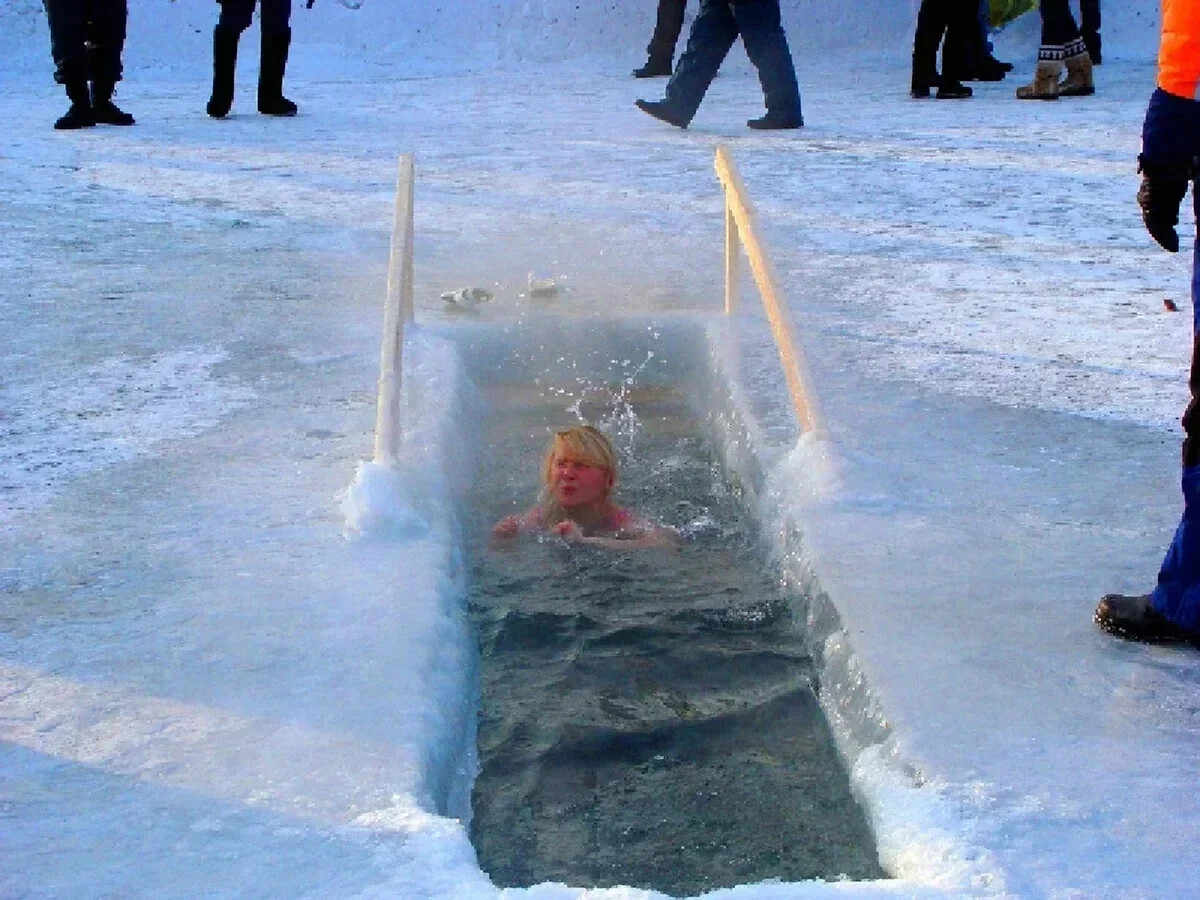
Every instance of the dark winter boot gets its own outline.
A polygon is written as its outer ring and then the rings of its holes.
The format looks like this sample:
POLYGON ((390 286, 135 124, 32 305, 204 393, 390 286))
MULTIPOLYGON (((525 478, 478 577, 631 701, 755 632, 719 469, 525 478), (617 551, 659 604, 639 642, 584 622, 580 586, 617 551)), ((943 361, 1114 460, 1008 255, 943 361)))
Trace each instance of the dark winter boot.
POLYGON ((1172 623, 1152 607, 1150 595, 1131 596, 1127 595, 1109 594, 1102 598, 1093 616, 1094 622, 1105 631, 1125 639, 1147 643, 1189 643, 1200 646, 1200 634, 1191 632, 1172 623))
POLYGON ((797 115, 780 116, 768 112, 764 117, 748 120, 747 124, 749 128, 757 130, 774 130, 795 129, 803 127, 803 118, 797 115))
POLYGON ((96 125, 96 119, 91 106, 87 83, 83 81, 73 81, 64 86, 71 103, 67 112, 55 122, 54 129, 59 130, 74 130, 96 125))
POLYGON ((96 80, 92 83, 91 96, 92 111, 97 124, 105 124, 121 126, 130 126, 136 123, 134 117, 117 107, 111 100, 115 86, 113 82, 96 80))
POLYGON ((212 92, 206 107, 208 115, 215 118, 223 118, 228 114, 232 106, 234 95, 235 77, 239 32, 218 26, 213 32, 213 79, 212 92))
POLYGON ((941 80, 931 59, 927 55, 914 52, 912 60, 912 70, 910 88, 910 96, 915 99, 924 99, 930 97, 930 89, 939 85, 941 80))
POLYGON ((261 36, 261 51, 260 74, 258 88, 258 109, 260 113, 275 116, 295 116, 298 110, 295 104, 282 95, 282 87, 292 31, 288 28, 281 31, 272 33, 263 32, 261 36))
POLYGON ((947 78, 943 76, 941 83, 937 89, 936 94, 937 99, 961 99, 970 98, 973 94, 972 89, 955 80, 947 78))
POLYGON ((635 101, 635 105, 644 112, 660 120, 677 127, 687 129, 690 120, 681 114, 666 100, 658 101, 648 101, 639 99, 635 101))
POLYGON ((665 58, 661 57, 650 56, 645 64, 637 69, 633 70, 632 74, 637 78, 665 77, 671 75, 672 71, 672 61, 670 57, 665 58))

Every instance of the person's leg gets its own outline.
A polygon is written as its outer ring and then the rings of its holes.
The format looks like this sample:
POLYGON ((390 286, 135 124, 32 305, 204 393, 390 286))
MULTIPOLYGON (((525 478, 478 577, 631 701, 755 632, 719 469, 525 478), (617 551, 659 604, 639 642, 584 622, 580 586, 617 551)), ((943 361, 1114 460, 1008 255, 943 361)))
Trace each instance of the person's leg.
POLYGON ((673 74, 666 87, 665 100, 657 102, 638 101, 639 108, 678 127, 685 127, 693 117, 721 64, 738 35, 737 25, 728 0, 701 0, 698 14, 693 22, 686 47, 673 74))
POLYGON ((649 62, 665 63, 669 75, 677 43, 681 33, 685 16, 686 0, 659 0, 654 31, 647 49, 649 62))
POLYGON ((1101 24, 1100 0, 1080 0, 1081 19, 1080 24, 1081 35, 1084 41, 1093 65, 1099 65, 1101 61, 1101 38, 1100 34, 1101 24))
POLYGON ((219 0, 220 6, 220 12, 216 28, 238 36, 250 26, 256 0, 219 0))
POLYGON ((97 123, 125 126, 133 125, 135 121, 133 116, 118 108, 111 100, 117 82, 121 80, 123 70, 121 57, 126 36, 127 14, 126 0, 90 0, 88 31, 89 53, 89 68, 91 84, 91 102, 97 123))
POLYGON ((1016 94, 1018 99, 1054 100, 1059 98, 1059 78, 1062 73, 1066 52, 1066 45, 1079 37, 1067 0, 1041 0, 1039 7, 1041 19, 1041 39, 1034 79, 1029 85, 1018 88, 1016 94))
POLYGON ((50 32, 52 57, 55 64, 54 81, 64 86, 71 104, 67 112, 57 120, 54 127, 59 130, 72 130, 95 125, 95 118, 91 109, 87 78, 86 11, 84 0, 45 0, 44 4, 50 32))
POLYGON ((234 97, 237 54, 241 34, 251 23, 255 0, 220 0, 221 8, 217 24, 213 32, 213 80, 211 94, 206 106, 207 114, 215 118, 224 118, 232 107, 234 97))
POLYGON ((57 83, 65 85, 73 81, 87 81, 87 5, 85 0, 44 0, 50 35, 52 56, 55 66, 54 78, 57 83))
POLYGON ((1042 16, 1041 45, 1045 47, 1061 47, 1081 35, 1069 5, 1069 0, 1041 0, 1039 8, 1042 16))
MULTIPOLYGON (((1173 541, 1166 554, 1159 573, 1157 585, 1151 595, 1150 605, 1155 611, 1174 625, 1200 635, 1200 232, 1194 243, 1192 291, 1194 345, 1189 380, 1191 398, 1182 418, 1185 435, 1182 451, 1183 472, 1181 482, 1184 501, 1184 510, 1173 541)), ((1200 226, 1200 180, 1193 182, 1193 201, 1197 222, 1200 226)))
POLYGON ((732 11, 748 57, 757 70, 766 108, 766 116, 748 123, 755 128, 793 128, 803 125, 800 95, 793 61, 782 25, 779 0, 744 0, 733 4, 732 11))
POLYGON ((290 18, 292 0, 260 0, 261 53, 260 74, 258 89, 258 108, 260 113, 278 116, 291 116, 296 114, 297 108, 295 104, 283 96, 282 89, 291 39, 290 18))
POLYGON ((939 85, 937 69, 937 50, 947 26, 948 16, 948 0, 922 0, 918 13, 912 53, 911 94, 914 98, 928 97, 930 88, 939 85))

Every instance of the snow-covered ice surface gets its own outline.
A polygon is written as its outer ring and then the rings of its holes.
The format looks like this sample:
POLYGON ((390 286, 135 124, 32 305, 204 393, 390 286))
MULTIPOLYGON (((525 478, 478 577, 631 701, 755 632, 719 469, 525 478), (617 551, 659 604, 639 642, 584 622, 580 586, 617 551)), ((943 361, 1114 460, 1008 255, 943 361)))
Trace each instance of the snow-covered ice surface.
POLYGON ((470 394, 439 293, 470 283, 496 292, 479 321, 511 318, 534 270, 563 285, 555 309, 643 313, 720 307, 722 219, 711 154, 726 140, 752 193, 832 427, 836 490, 811 490, 821 449, 796 440, 769 338, 749 303, 719 353, 766 474, 761 506, 795 572, 829 601, 813 606, 827 704, 892 882, 742 886, 713 896, 747 898, 852 896, 1187 897, 1195 892, 1200 655, 1109 640, 1089 620, 1101 592, 1148 588, 1178 514, 1178 429, 1190 336, 1187 254, 1163 255, 1143 233, 1133 201, 1140 120, 1152 85, 1157 16, 1150 4, 1109 0, 1095 98, 1023 105, 1011 93, 1032 66, 1037 29, 1023 20, 998 39, 1018 72, 965 103, 912 102, 906 97, 910 3, 785 3, 806 108, 803 132, 762 135, 744 129, 761 102, 756 79, 737 50, 686 133, 645 118, 631 102, 662 87, 628 78, 648 34, 653 4, 366 3, 297 9, 288 88, 303 114, 283 122, 253 114, 254 35, 247 35, 234 116, 220 123, 204 117, 212 4, 135 4, 120 102, 139 118, 136 128, 53 133, 65 99, 51 82, 44 17, 36 0, 0 6, 0 161, 4 230, 0 269, 0 896, 641 897, 648 891, 547 886, 498 892, 478 869, 462 823, 473 760, 474 651, 465 621, 456 498, 470 468, 470 394), (406 448, 398 473, 357 468, 371 447, 379 332, 397 153, 417 154, 417 321, 406 364, 406 448))

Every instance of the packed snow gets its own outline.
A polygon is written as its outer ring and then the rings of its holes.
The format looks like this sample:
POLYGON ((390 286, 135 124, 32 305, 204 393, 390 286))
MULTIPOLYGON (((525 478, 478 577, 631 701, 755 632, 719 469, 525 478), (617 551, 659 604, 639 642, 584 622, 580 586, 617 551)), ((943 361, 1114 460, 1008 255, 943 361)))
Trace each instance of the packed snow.
POLYGON ((759 487, 754 500, 789 577, 819 598, 809 609, 825 704, 890 881, 744 885, 710 897, 1185 897, 1195 893, 1200 654, 1116 642, 1089 621, 1100 593, 1148 590, 1179 514, 1177 419, 1186 399, 1191 254, 1165 255, 1143 232, 1134 199, 1141 116, 1153 85, 1158 16, 1152 4, 1107 0, 1096 97, 1020 104, 1012 91, 1032 73, 1038 25, 1029 15, 996 36, 997 55, 1018 69, 961 103, 907 98, 914 3, 784 0, 807 120, 801 132, 751 133, 762 94, 741 49, 735 49, 687 132, 638 113, 632 100, 659 96, 663 82, 632 80, 652 25, 654 3, 507 2, 296 4, 287 91, 302 112, 290 121, 255 114, 256 32, 245 35, 234 112, 223 122, 205 116, 215 4, 147 0, 133 5, 119 103, 139 119, 135 128, 53 132, 67 99, 52 81, 44 12, 38 0, 10 0, 0 7, 0 177, 5 185, 0 377, 0 895, 8 897, 650 898, 650 890, 550 885, 499 891, 479 868, 465 834, 474 757, 476 654, 464 608, 464 541, 456 504, 476 467, 471 438, 477 403, 458 337, 550 335, 557 316, 703 316, 714 370, 725 377, 729 465, 759 487), (746 279, 742 312, 722 320, 722 200, 711 159, 727 143, 749 189, 830 424, 828 442, 797 435, 775 352, 746 279), (368 465, 397 156, 416 155, 416 327, 405 345, 404 453, 395 469, 368 465), (493 299, 464 312, 440 298, 469 284, 493 299), (559 289, 538 308, 528 300, 530 272, 559 289))

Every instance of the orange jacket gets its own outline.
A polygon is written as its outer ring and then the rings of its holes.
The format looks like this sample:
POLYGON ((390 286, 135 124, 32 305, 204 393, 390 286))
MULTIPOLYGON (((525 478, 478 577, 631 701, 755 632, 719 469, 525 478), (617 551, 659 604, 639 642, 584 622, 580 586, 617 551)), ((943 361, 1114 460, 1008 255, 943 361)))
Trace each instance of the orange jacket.
POLYGON ((1200 0, 1162 0, 1163 24, 1159 58, 1158 86, 1174 95, 1188 99, 1200 100, 1200 0))

